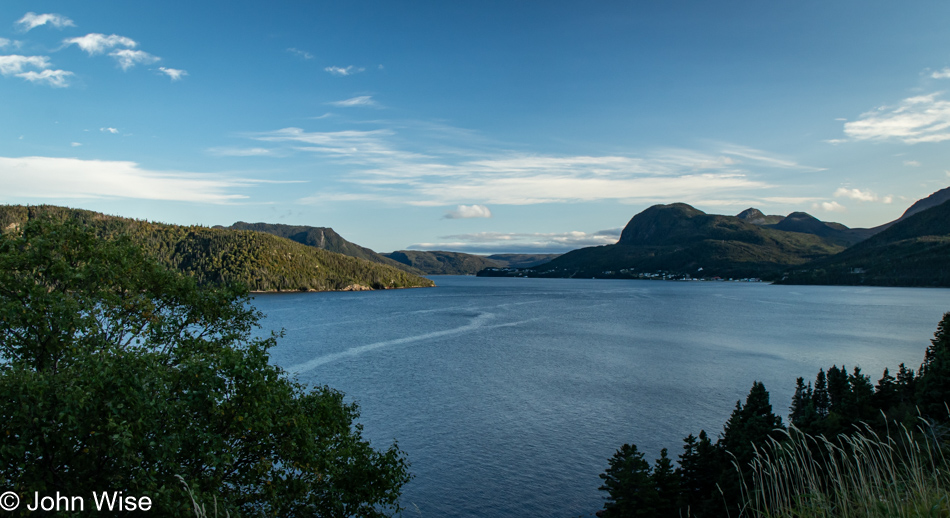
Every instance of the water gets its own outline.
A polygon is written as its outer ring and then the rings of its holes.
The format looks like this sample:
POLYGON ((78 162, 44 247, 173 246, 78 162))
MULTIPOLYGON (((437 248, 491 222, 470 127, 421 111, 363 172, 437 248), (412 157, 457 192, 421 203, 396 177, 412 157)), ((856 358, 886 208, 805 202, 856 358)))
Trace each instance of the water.
POLYGON ((682 438, 703 428, 715 439, 735 405, 758 379, 768 387, 776 413, 786 414, 797 376, 813 379, 819 368, 836 365, 859 366, 875 383, 886 366, 894 371, 901 361, 916 369, 943 313, 950 310, 950 289, 779 286, 735 283, 435 277, 439 288, 372 292, 281 294, 255 296, 255 303, 266 315, 265 328, 286 330, 286 335, 272 351, 273 362, 296 374, 303 383, 334 386, 361 405, 365 436, 381 449, 396 441, 408 455, 415 477, 403 490, 405 516, 569 517, 590 514, 603 507, 603 496, 597 489, 608 458, 624 442, 633 442, 652 460, 666 446, 674 459, 681 452, 682 438))

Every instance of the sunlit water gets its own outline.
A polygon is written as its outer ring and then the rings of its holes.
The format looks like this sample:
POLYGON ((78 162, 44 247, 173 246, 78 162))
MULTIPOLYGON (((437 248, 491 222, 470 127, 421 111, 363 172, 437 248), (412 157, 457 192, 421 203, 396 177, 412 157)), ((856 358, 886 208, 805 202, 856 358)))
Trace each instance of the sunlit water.
POLYGON ((414 478, 403 490, 404 516, 567 517, 590 514, 603 506, 599 475, 607 468, 607 460, 622 443, 633 442, 652 460, 666 446, 674 458, 681 452, 682 438, 703 428, 715 439, 738 399, 743 399, 756 379, 766 384, 776 411, 785 415, 797 376, 812 379, 820 367, 857 365, 876 382, 885 366, 894 370, 901 361, 916 369, 943 313, 950 310, 950 289, 924 289, 780 286, 732 283, 435 277, 439 288, 369 292, 256 295, 255 305, 266 314, 265 328, 287 330, 272 352, 273 361, 309 384, 335 387, 360 404, 365 436, 382 449, 395 439, 408 456, 414 478))

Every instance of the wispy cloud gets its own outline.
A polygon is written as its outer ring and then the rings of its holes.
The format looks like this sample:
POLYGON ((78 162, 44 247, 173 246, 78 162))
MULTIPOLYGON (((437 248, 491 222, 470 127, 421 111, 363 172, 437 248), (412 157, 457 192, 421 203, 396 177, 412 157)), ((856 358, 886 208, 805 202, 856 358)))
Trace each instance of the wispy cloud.
POLYGON ((37 14, 32 12, 28 12, 19 20, 16 23, 17 28, 22 32, 26 32, 36 27, 44 25, 49 25, 59 29, 66 27, 74 27, 75 23, 68 18, 61 15, 52 13, 42 14, 37 14))
MULTIPOLYGON (((761 151, 733 146, 731 156, 718 152, 666 148, 645 153, 640 156, 564 156, 522 153, 484 147, 464 149, 466 139, 460 137, 458 146, 422 145, 416 135, 406 141, 395 129, 357 130, 330 132, 309 132, 299 128, 286 128, 276 131, 245 135, 251 139, 269 144, 284 156, 310 152, 316 161, 325 161, 345 169, 329 187, 301 201, 313 202, 361 200, 435 207, 460 204, 513 205, 614 200, 626 203, 684 201, 695 203, 712 200, 721 205, 731 200, 747 204, 750 193, 775 188, 760 178, 761 172, 774 168, 806 171, 817 170, 761 151), (407 150, 414 147, 425 149, 425 153, 407 150)), ((431 128, 439 133, 439 139, 446 132, 431 128)))
POLYGON ((877 202, 879 201, 889 205, 893 200, 893 195, 880 196, 873 192, 868 190, 862 190, 855 188, 840 187, 834 192, 834 196, 841 199, 842 197, 864 202, 877 202))
POLYGON ((109 56, 115 59, 117 63, 124 71, 138 64, 149 64, 157 62, 160 58, 140 50, 122 49, 109 52, 109 56))
POLYGON ((275 154, 273 150, 258 147, 254 148, 215 147, 207 149, 207 152, 216 156, 231 156, 238 157, 261 156, 271 156, 275 154))
POLYGON ((351 75, 365 71, 365 68, 360 67, 356 67, 351 65, 344 68, 335 66, 326 67, 324 70, 328 72, 333 75, 342 76, 347 76, 351 75))
POLYGON ((118 134, 119 130, 115 128, 111 127, 104 127, 99 129, 101 130, 99 131, 114 134, 118 134))
POLYGON ((309 60, 314 59, 314 57, 311 53, 291 47, 285 50, 288 52, 302 58, 302 59, 309 60))
POLYGON ((460 219, 483 218, 491 218, 492 214, 489 208, 483 205, 479 205, 458 205, 456 210, 450 211, 443 216, 443 219, 460 219))
POLYGON ((906 160, 902 163, 906 166, 915 167, 919 167, 922 165, 919 161, 915 160, 906 160))
POLYGON ((372 96, 357 96, 349 99, 327 103, 331 105, 341 107, 377 107, 378 103, 372 99, 372 96))
POLYGON ((159 67, 159 71, 164 74, 170 77, 172 81, 178 81, 183 77, 188 75, 187 71, 179 69, 169 68, 163 67, 159 67))
POLYGON ((788 158, 775 156, 762 151, 746 147, 730 145, 722 149, 722 153, 726 155, 740 157, 743 161, 775 168, 804 171, 807 172, 817 172, 824 171, 824 168, 820 168, 802 165, 788 158))
POLYGON ((135 48, 139 43, 129 38, 113 34, 108 36, 103 34, 95 33, 91 33, 84 36, 64 40, 64 46, 76 45, 81 49, 91 55, 101 54, 113 48, 118 47, 135 48))
POLYGON ((932 78, 937 79, 945 79, 950 78, 950 68, 943 68, 942 70, 934 71, 931 75, 932 78))
POLYGON ((0 49, 13 48, 17 49, 22 46, 22 41, 11 40, 4 38, 0 38, 0 49))
POLYGON ((442 236, 438 238, 445 241, 426 243, 418 243, 411 245, 408 249, 427 250, 448 250, 472 253, 501 253, 505 252, 524 253, 562 253, 583 247, 615 244, 618 240, 621 232, 619 228, 588 233, 580 231, 549 233, 511 233, 487 232, 442 236))
POLYGON ((69 78, 75 74, 62 70, 49 70, 50 64, 48 56, 33 56, 7 55, 0 57, 0 75, 18 77, 33 83, 45 84, 54 87, 60 88, 69 86, 69 78), (27 70, 28 68, 38 69, 40 70, 27 70))
POLYGON ((878 201, 878 196, 870 191, 865 191, 855 188, 850 189, 843 187, 836 189, 834 196, 837 197, 844 197, 860 201, 878 201))
POLYGON ((62 88, 69 86, 69 78, 74 75, 72 72, 61 70, 45 70, 41 71, 29 71, 17 74, 15 75, 33 83, 46 84, 53 87, 62 88))
MULTIPOLYGON (((903 100, 895 106, 882 106, 875 110, 862 114, 859 119, 844 124, 844 133, 852 140, 858 141, 867 140, 896 140, 910 144, 950 140, 950 102, 940 98, 943 92, 935 92, 930 94, 911 97, 903 100)), ((833 143, 842 142, 836 139, 833 143)))
POLYGON ((812 206, 813 209, 826 212, 844 212, 848 209, 835 201, 827 202, 814 203, 812 206))
POLYGON ((59 198, 122 198, 183 201, 220 204, 248 198, 234 191, 253 185, 255 181, 210 174, 152 171, 144 169, 134 162, 42 157, 0 157, 0 181, 4 186, 4 194, 9 197, 54 199, 59 198))
POLYGON ((32 68, 45 69, 50 67, 49 57, 44 56, 0 55, 0 75, 14 75, 23 72, 25 68, 32 68))

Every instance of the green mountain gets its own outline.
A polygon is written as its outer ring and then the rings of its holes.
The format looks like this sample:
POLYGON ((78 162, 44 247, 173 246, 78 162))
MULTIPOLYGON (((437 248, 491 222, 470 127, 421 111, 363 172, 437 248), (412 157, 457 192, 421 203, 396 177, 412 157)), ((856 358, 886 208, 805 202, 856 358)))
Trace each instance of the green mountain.
POLYGON ((830 242, 844 246, 850 246, 863 240, 880 231, 881 227, 874 229, 851 229, 839 223, 821 221, 805 212, 793 212, 787 216, 765 215, 757 209, 750 208, 737 215, 738 219, 757 225, 778 230, 811 234, 819 236, 830 242))
MULTIPOLYGON (((884 286, 950 286, 950 195, 942 203, 912 212, 889 225, 886 229, 838 254, 791 269, 778 283, 791 284, 879 285, 884 286)), ((946 189, 936 194, 950 191, 946 189)))
POLYGON ((487 256, 487 258, 497 263, 502 267, 509 268, 529 268, 546 263, 558 257, 563 254, 495 254, 487 256))
POLYGON ((457 252, 437 251, 419 251, 403 250, 390 253, 384 255, 389 258, 422 271, 429 275, 473 275, 484 268, 498 267, 502 264, 482 256, 457 252))
POLYGON ((382 255, 421 271, 428 275, 474 275, 478 272, 487 268, 528 268, 545 263, 559 256, 558 254, 497 254, 485 256, 457 252, 437 251, 419 251, 403 250, 382 255))
POLYGON ((421 271, 401 262, 395 261, 370 249, 355 244, 346 240, 331 228, 262 223, 248 223, 239 221, 226 228, 234 230, 248 230, 268 233, 281 237, 309 246, 398 268, 416 275, 422 275, 430 273, 421 271))
POLYGON ((579 249, 565 254, 550 262, 533 268, 515 271, 489 270, 479 275, 518 275, 552 277, 575 277, 628 278, 664 273, 674 277, 690 277, 772 278, 790 266, 797 265, 842 251, 844 246, 810 233, 786 231, 750 223, 736 216, 709 215, 684 203, 652 206, 632 218, 622 232, 618 244, 579 249))
POLYGON ((394 268, 308 246, 267 233, 196 226, 171 225, 111 216, 84 210, 53 206, 8 206, 0 206, 0 229, 7 231, 32 218, 49 217, 56 219, 73 219, 91 227, 102 237, 126 235, 165 265, 191 276, 201 283, 243 282, 253 291, 317 291, 379 289, 433 286, 431 281, 394 268))

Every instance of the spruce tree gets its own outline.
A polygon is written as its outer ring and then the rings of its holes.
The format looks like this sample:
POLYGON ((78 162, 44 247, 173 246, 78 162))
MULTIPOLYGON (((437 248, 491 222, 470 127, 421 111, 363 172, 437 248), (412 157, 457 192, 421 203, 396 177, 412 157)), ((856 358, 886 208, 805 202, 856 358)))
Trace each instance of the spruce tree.
POLYGON ((889 369, 885 368, 882 376, 875 387, 873 399, 873 404, 877 409, 885 412, 889 412, 900 403, 900 389, 896 378, 890 375, 889 369))
POLYGON ((950 404, 950 313, 946 313, 943 317, 926 352, 924 361, 920 368, 917 380, 917 400, 920 410, 925 416, 945 422, 948 418, 947 404, 950 404))
POLYGON ((651 517, 657 516, 656 509, 659 499, 651 474, 650 466, 644 458, 643 453, 638 451, 636 445, 624 444, 613 456, 609 461, 609 468, 599 476, 603 481, 603 485, 599 489, 608 493, 604 507, 603 518, 651 517))
POLYGON ((823 369, 820 369, 816 377, 815 385, 813 393, 813 400, 816 413, 819 419, 823 419, 827 417, 830 409, 830 401, 827 386, 827 379, 823 369))

